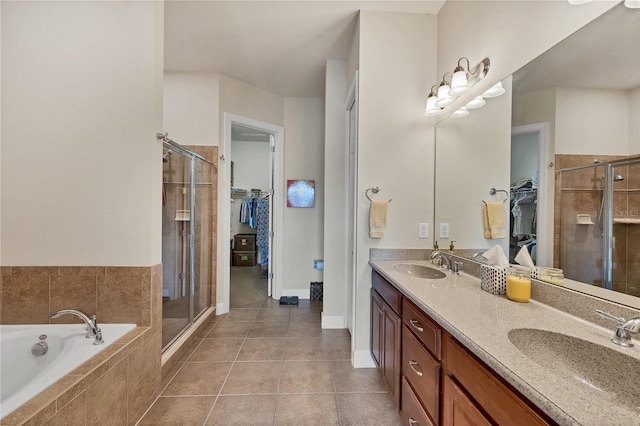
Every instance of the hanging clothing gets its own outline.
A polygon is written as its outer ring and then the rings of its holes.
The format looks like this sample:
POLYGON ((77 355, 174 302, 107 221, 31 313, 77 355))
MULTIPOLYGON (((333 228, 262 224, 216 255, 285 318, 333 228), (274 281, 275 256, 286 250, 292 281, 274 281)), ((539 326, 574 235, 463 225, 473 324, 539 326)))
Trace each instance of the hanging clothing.
POLYGON ((257 226, 257 231, 256 244, 258 245, 260 252, 260 265, 268 265, 269 259, 269 198, 261 198, 257 200, 256 212, 257 226))

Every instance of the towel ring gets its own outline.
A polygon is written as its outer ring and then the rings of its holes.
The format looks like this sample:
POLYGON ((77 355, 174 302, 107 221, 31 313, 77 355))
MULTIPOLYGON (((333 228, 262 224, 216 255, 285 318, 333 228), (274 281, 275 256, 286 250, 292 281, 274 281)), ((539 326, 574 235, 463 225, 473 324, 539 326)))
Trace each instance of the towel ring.
MULTIPOLYGON (((504 203, 508 200, 509 200, 509 193, 505 190, 496 190, 494 187, 490 188, 489 193, 490 195, 494 195, 498 192, 503 192, 505 195, 505 199, 501 201, 504 203)), ((485 203, 486 205, 486 202, 485 203)))
MULTIPOLYGON (((371 202, 373 201, 368 194, 370 190, 371 191, 375 194, 378 194, 376 193, 380 192, 380 188, 376 186, 377 187, 373 187, 369 188, 365 191, 365 195, 367 199, 371 202)), ((392 200, 393 199, 389 199, 388 202, 391 202, 392 200)))

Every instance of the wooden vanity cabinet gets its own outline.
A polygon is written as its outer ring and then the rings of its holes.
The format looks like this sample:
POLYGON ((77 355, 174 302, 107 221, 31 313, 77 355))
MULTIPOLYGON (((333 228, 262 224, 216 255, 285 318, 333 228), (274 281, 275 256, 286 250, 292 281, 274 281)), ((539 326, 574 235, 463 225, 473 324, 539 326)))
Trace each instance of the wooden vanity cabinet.
POLYGON ((402 362, 402 371, 403 381, 407 381, 407 386, 402 388, 402 406, 405 406, 404 402, 405 398, 416 398, 430 418, 431 423, 438 425, 440 420, 441 358, 441 346, 442 329, 421 310, 407 299, 403 299, 402 362))
POLYGON ((531 425, 551 425, 555 424, 526 400, 505 384, 494 372, 489 369, 450 335, 446 335, 445 341, 446 367, 443 402, 443 425, 489 424, 526 426, 531 425))
POLYGON ((388 387, 396 408, 400 409, 400 385, 401 325, 400 308, 401 294, 377 273, 373 272, 372 280, 371 299, 371 352, 377 367, 388 387))

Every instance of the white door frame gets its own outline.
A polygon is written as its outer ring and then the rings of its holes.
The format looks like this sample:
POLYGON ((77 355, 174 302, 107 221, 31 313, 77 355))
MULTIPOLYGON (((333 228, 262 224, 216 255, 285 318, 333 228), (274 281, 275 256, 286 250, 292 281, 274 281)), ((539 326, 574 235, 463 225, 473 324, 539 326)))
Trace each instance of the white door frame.
POLYGON ((353 355, 355 346, 356 324, 355 318, 356 306, 356 287, 357 277, 356 270, 357 248, 356 240, 357 220, 357 163, 358 131, 358 71, 356 71, 345 101, 345 154, 346 158, 345 183, 345 202, 346 210, 345 228, 347 232, 346 246, 347 258, 347 284, 345 289, 347 304, 346 322, 351 335, 351 347, 353 355), (350 129, 350 117, 352 110, 355 114, 354 157, 350 153, 351 146, 350 129))
POLYGON ((273 134, 275 141, 275 157, 273 174, 274 184, 272 199, 274 234, 272 238, 273 253, 270 253, 271 265, 273 276, 273 287, 272 296, 275 300, 280 298, 282 289, 283 253, 283 209, 284 183, 283 179, 284 159, 284 128, 276 125, 225 112, 224 117, 223 144, 219 153, 218 174, 217 271, 216 315, 229 312, 230 302, 230 245, 231 235, 230 224, 231 218, 230 209, 231 189, 230 185, 231 131, 232 122, 273 134))
POLYGON ((536 248, 537 264, 544 266, 553 266, 553 242, 554 212, 553 208, 554 204, 555 180, 553 171, 554 169, 554 149, 550 145, 549 135, 550 127, 548 122, 521 126, 512 127, 511 135, 514 136, 526 134, 537 134, 538 138, 538 167, 539 175, 537 203, 537 241, 536 248))

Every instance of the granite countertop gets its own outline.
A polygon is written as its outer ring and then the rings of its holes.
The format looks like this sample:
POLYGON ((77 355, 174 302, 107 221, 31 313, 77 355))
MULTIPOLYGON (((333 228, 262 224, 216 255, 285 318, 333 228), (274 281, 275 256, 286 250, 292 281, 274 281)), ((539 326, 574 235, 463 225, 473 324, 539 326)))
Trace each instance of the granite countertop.
MULTIPOLYGON (((508 300, 505 296, 494 295, 480 289, 480 280, 464 273, 453 275, 448 272, 445 279, 427 280, 406 275, 394 270, 393 265, 400 263, 409 263, 433 266, 429 261, 393 261, 371 260, 370 265, 471 351, 560 425, 640 425, 640 401, 636 400, 636 405, 627 405, 611 393, 601 391, 598 387, 571 373, 556 373, 541 366, 518 349, 508 338, 509 331, 516 328, 531 328, 551 331, 571 336, 598 344, 640 360, 640 344, 630 348, 622 348, 610 342, 614 327, 606 329, 533 300, 528 303, 519 303, 508 300)), ((639 382, 634 392, 638 394, 639 382)))

